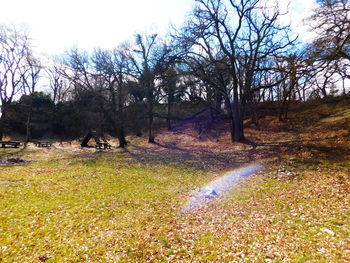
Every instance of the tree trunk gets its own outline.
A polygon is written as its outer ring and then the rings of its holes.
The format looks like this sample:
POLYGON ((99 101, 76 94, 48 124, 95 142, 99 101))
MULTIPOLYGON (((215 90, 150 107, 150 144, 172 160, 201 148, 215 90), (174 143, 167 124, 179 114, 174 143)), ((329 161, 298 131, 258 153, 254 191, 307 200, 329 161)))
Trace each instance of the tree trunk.
POLYGON ((88 147, 88 143, 92 136, 92 131, 90 130, 84 138, 81 144, 81 147, 88 147))
POLYGON ((285 97, 283 100, 279 110, 279 121, 284 121, 283 117, 285 114, 286 108, 285 110, 286 106, 286 105, 288 97, 285 97))
POLYGON ((321 92, 324 98, 328 97, 327 96, 327 91, 326 89, 328 81, 329 78, 327 77, 325 77, 325 79, 321 88, 321 92))
POLYGON ((274 98, 273 89, 271 88, 270 90, 271 102, 274 102, 274 98))
POLYGON ((281 107, 280 108, 279 117, 279 121, 283 121, 287 119, 287 117, 289 109, 289 104, 292 94, 292 92, 294 88, 296 85, 296 81, 293 81, 293 78, 292 81, 286 92, 285 91, 281 107))
POLYGON ((0 118, 0 141, 3 140, 5 125, 5 118, 7 109, 6 109, 7 107, 6 102, 3 101, 2 104, 2 109, 1 107, 2 114, 0 118))
POLYGON ((27 117, 26 128, 26 141, 25 139, 26 144, 30 141, 31 137, 31 122, 32 116, 32 112, 31 109, 27 117))
POLYGON ((0 120, 0 141, 4 140, 3 139, 3 135, 5 133, 3 131, 4 129, 3 120, 0 120))
POLYGON ((127 144, 127 142, 125 138, 124 126, 124 122, 123 105, 122 92, 121 87, 120 87, 118 99, 118 110, 117 115, 118 121, 118 125, 117 129, 119 130, 118 134, 119 146, 120 148, 124 148, 127 144))
POLYGON ((280 108, 279 117, 279 121, 285 121, 288 117, 289 106, 291 98, 291 93, 288 92, 284 98, 282 102, 282 104, 280 108))
POLYGON ((302 98, 302 94, 299 87, 297 90, 297 93, 300 101, 302 101, 303 97, 302 98))
POLYGON ((52 109, 52 115, 50 119, 50 130, 49 135, 51 139, 53 136, 54 124, 56 117, 56 106, 57 105, 53 104, 52 109))
POLYGON ((121 148, 125 148, 126 144, 127 146, 127 140, 126 142, 125 135, 123 129, 121 129, 118 134, 119 146, 121 148))
POLYGON ((212 106, 209 107, 210 110, 211 122, 215 122, 215 120, 214 111, 212 106))
POLYGON ((230 122, 230 130, 231 138, 231 142, 234 142, 235 140, 235 138, 234 133, 235 135, 234 123, 233 112, 231 103, 228 97, 226 97, 225 100, 226 107, 227 109, 230 122))
POLYGON ((215 109, 218 114, 221 114, 222 113, 221 109, 222 101, 222 96, 217 95, 216 100, 215 109))
POLYGON ((154 143, 155 141, 155 140, 153 132, 153 115, 152 113, 149 117, 149 138, 148 142, 150 143, 154 143))
POLYGON ((262 102, 265 102, 265 95, 266 91, 265 88, 262 92, 261 96, 262 98, 262 102))
POLYGON ((1 117, 0 118, 0 141, 4 140, 3 139, 4 133, 4 123, 5 119, 4 116, 4 112, 3 112, 1 117))
POLYGON ((28 143, 31 139, 31 123, 32 119, 33 105, 33 96, 31 93, 30 98, 29 111, 28 113, 26 125, 26 132, 25 147, 26 147, 28 143))
POLYGON ((234 138, 236 142, 239 142, 244 140, 243 121, 243 117, 240 111, 239 98, 237 86, 233 88, 234 94, 233 110, 234 116, 234 138))
POLYGON ((148 112, 149 118, 148 133, 149 137, 148 142, 150 143, 154 143, 155 141, 153 130, 153 123, 154 119, 153 112, 153 101, 150 101, 148 106, 149 108, 148 112))
POLYGON ((290 95, 287 101, 285 111, 284 120, 287 120, 288 116, 289 108, 291 99, 291 95, 290 95))
POLYGON ((168 129, 170 132, 171 128, 171 103, 168 99, 167 112, 167 123, 168 129))

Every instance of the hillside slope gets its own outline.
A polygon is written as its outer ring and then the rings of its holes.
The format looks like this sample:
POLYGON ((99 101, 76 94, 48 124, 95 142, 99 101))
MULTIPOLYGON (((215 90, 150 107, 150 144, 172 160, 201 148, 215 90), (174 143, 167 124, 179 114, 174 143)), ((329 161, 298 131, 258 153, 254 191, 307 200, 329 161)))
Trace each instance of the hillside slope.
POLYGON ((200 158, 204 156, 211 156, 214 162, 207 165, 229 168, 237 165, 237 158, 245 162, 257 160, 287 160, 291 158, 296 158, 302 160, 313 160, 317 162, 334 160, 335 161, 350 160, 350 99, 347 98, 326 103, 310 103, 293 106, 288 122, 280 122, 276 116, 268 115, 259 119, 260 131, 248 119, 245 123, 245 129, 246 141, 242 143, 230 143, 229 123, 227 119, 221 118, 215 122, 211 121, 208 110, 192 118, 177 122, 170 131, 161 128, 156 138, 157 144, 153 145, 146 144, 144 139, 132 138, 132 142, 143 145, 151 151, 167 151, 172 154, 193 153, 200 158))

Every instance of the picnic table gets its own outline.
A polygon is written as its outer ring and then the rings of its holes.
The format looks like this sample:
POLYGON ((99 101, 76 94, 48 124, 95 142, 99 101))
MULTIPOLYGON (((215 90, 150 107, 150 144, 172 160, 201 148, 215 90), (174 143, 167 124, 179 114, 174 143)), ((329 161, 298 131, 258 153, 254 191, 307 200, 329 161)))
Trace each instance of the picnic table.
POLYGON ((45 148, 50 147, 52 146, 52 143, 48 141, 38 141, 34 142, 37 147, 47 147, 45 148))
POLYGON ((98 149, 103 149, 101 148, 106 149, 111 149, 111 145, 107 142, 96 142, 95 148, 96 147, 98 149))
POLYGON ((0 141, 0 144, 2 148, 17 148, 22 144, 18 141, 0 141))

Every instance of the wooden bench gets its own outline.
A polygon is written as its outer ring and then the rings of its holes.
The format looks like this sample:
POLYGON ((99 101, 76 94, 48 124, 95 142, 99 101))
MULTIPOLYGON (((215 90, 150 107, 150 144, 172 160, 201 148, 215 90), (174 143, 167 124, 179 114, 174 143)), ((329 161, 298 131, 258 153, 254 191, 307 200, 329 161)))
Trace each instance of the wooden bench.
POLYGON ((103 149, 101 148, 106 149, 111 149, 111 145, 107 142, 96 142, 95 148, 96 147, 98 149, 103 149))
POLYGON ((37 147, 43 147, 47 148, 52 146, 52 143, 47 141, 36 141, 38 142, 34 142, 37 147))
POLYGON ((0 141, 0 144, 2 148, 17 148, 22 144, 18 141, 0 141))

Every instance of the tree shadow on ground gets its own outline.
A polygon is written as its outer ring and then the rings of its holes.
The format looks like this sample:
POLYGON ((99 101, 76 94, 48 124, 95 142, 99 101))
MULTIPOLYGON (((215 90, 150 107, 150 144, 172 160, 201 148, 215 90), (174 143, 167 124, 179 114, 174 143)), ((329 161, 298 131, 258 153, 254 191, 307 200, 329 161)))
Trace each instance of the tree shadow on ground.
POLYGON ((350 156, 350 150, 349 145, 345 143, 336 145, 337 141, 336 139, 330 139, 321 141, 317 139, 310 140, 290 140, 286 141, 264 142, 254 142, 250 140, 247 140, 244 142, 252 146, 252 150, 248 154, 250 157, 250 159, 256 159, 256 155, 260 155, 265 158, 276 157, 286 154, 293 155, 297 156, 305 152, 309 152, 313 157, 319 161, 336 161, 340 162, 344 161, 348 161, 350 156))
POLYGON ((131 143, 124 149, 114 149, 110 151, 94 151, 90 150, 82 151, 78 151, 70 155, 70 159, 95 159, 106 154, 116 156, 116 158, 122 158, 128 163, 133 164, 138 163, 144 165, 158 165, 167 164, 184 167, 192 167, 203 170, 220 171, 241 167, 256 162, 288 161, 291 158, 314 163, 325 163, 330 161, 339 162, 350 160, 350 149, 347 142, 340 143, 336 143, 336 139, 319 140, 315 139, 305 140, 301 138, 285 137, 276 138, 271 137, 268 142, 262 142, 257 139, 250 139, 245 140, 241 147, 234 147, 239 144, 219 144, 201 145, 188 143, 184 143, 177 139, 157 142, 153 144, 135 144, 131 143))
POLYGON ((155 145, 149 146, 129 145, 124 151, 131 157, 132 161, 144 164, 173 164, 175 165, 192 167, 205 170, 221 170, 238 167, 248 163, 246 157, 239 152, 213 152, 209 150, 203 151, 204 150, 182 148, 175 145, 169 145, 157 143, 155 145))

